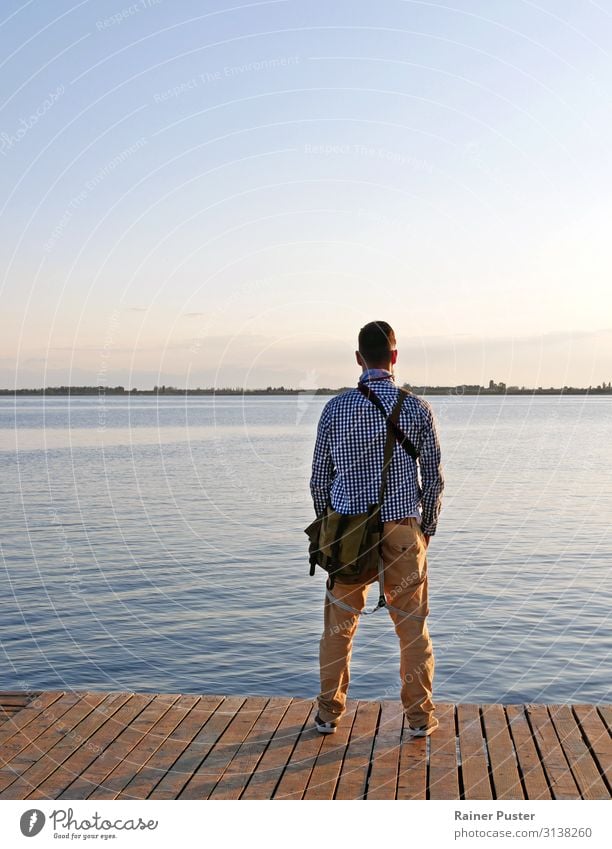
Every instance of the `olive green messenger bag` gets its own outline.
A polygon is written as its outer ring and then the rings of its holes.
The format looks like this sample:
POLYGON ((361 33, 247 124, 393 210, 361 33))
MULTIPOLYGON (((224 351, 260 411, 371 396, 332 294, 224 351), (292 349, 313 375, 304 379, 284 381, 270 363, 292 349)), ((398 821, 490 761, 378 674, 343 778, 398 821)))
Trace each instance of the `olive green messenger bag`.
MULTIPOLYGON (((314 575, 317 564, 328 573, 327 589, 329 595, 336 579, 342 583, 357 584, 378 573, 380 589, 378 605, 371 611, 355 611, 347 605, 339 604, 356 613, 372 613, 380 607, 387 606, 383 586, 382 556, 383 523, 381 519, 381 511, 396 438, 404 450, 416 459, 418 454, 414 446, 397 424, 403 402, 408 392, 400 387, 398 398, 390 415, 386 414, 384 407, 372 390, 361 383, 358 388, 386 417, 387 427, 378 502, 369 506, 367 512, 353 515, 337 513, 328 503, 323 511, 305 530, 309 540, 310 575, 314 575)), ((334 602, 339 603, 332 595, 334 602)))

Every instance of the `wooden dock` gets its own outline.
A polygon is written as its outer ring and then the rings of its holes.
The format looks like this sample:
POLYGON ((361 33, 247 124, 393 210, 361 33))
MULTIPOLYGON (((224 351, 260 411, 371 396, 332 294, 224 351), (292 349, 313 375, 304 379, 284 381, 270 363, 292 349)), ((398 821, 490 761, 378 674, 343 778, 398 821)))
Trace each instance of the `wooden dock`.
POLYGON ((316 707, 310 699, 108 692, 49 691, 33 693, 0 693, 0 799, 330 799, 610 799, 612 781, 611 705, 559 705, 437 704, 440 728, 427 739, 406 739, 400 702, 351 701, 335 735, 319 735, 312 725, 316 707))

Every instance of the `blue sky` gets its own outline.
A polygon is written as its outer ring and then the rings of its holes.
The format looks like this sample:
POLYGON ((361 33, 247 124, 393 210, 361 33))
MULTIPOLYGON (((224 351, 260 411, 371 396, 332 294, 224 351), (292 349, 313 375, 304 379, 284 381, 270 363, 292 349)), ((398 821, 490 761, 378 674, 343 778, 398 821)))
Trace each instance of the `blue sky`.
POLYGON ((367 320, 386 319, 396 328, 399 352, 397 377, 413 383, 487 383, 490 377, 517 385, 589 385, 612 379, 611 147, 612 6, 583 0, 532 2, 319 2, 207 3, 156 1, 3 3, 1 24, 0 173, 2 204, 0 386, 29 386, 89 383, 146 387, 154 385, 333 386, 354 383, 356 332, 367 320))

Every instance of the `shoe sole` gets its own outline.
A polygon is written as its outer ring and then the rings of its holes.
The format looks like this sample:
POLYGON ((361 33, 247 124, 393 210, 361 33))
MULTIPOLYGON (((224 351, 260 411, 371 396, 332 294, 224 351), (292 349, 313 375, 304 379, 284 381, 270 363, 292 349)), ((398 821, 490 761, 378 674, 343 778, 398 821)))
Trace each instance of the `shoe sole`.
POLYGON ((318 732, 322 734, 331 734, 336 733, 337 728, 327 728, 317 725, 315 726, 318 732))
POLYGON ((412 732, 409 728, 406 735, 411 738, 417 738, 429 736, 440 726, 436 725, 421 731, 412 732))

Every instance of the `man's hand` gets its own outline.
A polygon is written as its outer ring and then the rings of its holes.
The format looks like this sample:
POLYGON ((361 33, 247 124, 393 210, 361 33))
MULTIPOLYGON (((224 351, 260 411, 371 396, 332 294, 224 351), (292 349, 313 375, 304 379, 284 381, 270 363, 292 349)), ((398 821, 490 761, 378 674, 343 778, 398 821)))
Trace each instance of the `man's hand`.
POLYGON ((426 548, 428 547, 430 539, 431 538, 430 535, 424 534, 423 533, 426 548))

